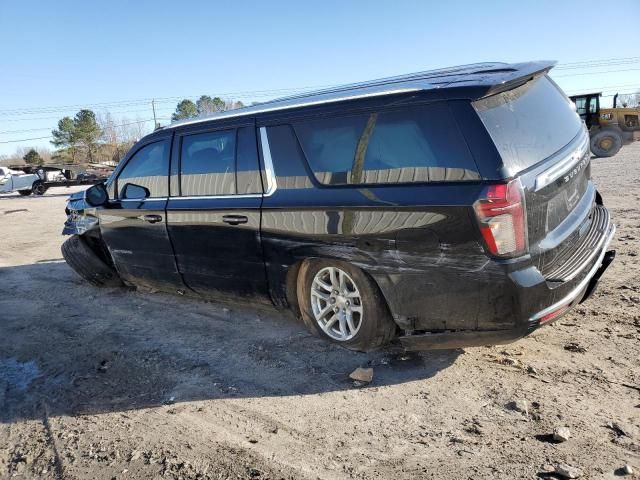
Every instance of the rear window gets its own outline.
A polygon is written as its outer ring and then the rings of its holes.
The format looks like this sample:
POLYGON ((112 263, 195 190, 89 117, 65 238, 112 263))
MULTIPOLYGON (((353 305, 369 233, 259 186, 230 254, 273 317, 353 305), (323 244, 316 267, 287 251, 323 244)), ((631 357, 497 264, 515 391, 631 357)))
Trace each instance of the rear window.
POLYGON ((429 105, 389 111, 374 112, 358 115, 325 118, 295 123, 294 127, 312 171, 319 182, 329 185, 360 184, 374 184, 478 180, 479 176, 474 162, 446 102, 429 105))
POLYGON ((473 105, 494 142, 509 172, 516 173, 538 163, 564 147, 577 135, 581 127, 581 120, 574 110, 571 102, 553 82, 545 76, 509 91, 476 101, 473 105))

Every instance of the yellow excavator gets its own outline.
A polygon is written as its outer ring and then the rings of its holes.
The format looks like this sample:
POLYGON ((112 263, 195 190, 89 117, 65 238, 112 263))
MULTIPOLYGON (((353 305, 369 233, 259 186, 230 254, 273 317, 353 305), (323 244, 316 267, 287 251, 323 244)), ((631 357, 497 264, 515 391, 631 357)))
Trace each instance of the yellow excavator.
POLYGON ((630 108, 617 106, 618 94, 614 96, 612 108, 600 108, 600 102, 601 92, 573 96, 569 98, 575 103, 577 112, 586 124, 589 131, 591 152, 598 157, 610 157, 616 154, 622 146, 636 140, 640 140, 640 107, 630 108))

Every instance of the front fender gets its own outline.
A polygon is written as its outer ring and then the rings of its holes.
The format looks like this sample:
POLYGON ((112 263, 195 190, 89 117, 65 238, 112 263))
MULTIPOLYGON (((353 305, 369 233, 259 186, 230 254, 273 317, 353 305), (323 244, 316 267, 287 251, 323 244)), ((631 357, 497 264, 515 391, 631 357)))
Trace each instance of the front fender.
POLYGON ((64 235, 80 235, 94 228, 98 228, 98 219, 95 207, 91 207, 85 200, 85 191, 73 193, 69 198, 65 211, 67 215, 67 220, 65 221, 62 233, 64 235))

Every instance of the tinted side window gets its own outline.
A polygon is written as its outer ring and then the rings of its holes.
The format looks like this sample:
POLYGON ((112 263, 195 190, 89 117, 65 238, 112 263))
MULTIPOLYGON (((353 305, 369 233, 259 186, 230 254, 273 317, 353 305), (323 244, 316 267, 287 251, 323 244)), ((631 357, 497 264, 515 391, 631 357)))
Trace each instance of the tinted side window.
POLYGON ((186 196, 213 195, 227 195, 236 193, 235 178, 235 164, 236 134, 235 130, 227 130, 184 136, 182 140, 181 153, 181 195, 186 196))
POLYGON ((277 182, 278 189, 299 189, 312 188, 313 185, 305 168, 305 161, 294 132, 290 125, 281 125, 267 128, 268 142, 273 161, 277 182))
POLYGON ((390 111, 385 111, 347 117, 327 118, 298 123, 295 127, 309 163, 318 181, 329 185, 352 184, 366 184, 479 180, 476 166, 448 106, 444 103, 430 105, 390 111))
POLYGON ((238 129, 237 140, 237 157, 236 161, 237 177, 237 194, 249 194, 262 193, 262 187, 257 150, 256 135, 255 127, 244 127, 238 129))
POLYGON ((119 175, 117 181, 117 192, 122 199, 122 191, 125 185, 129 183, 147 188, 150 192, 150 197, 163 197, 168 195, 169 145, 167 141, 160 141, 144 146, 131 157, 119 175))

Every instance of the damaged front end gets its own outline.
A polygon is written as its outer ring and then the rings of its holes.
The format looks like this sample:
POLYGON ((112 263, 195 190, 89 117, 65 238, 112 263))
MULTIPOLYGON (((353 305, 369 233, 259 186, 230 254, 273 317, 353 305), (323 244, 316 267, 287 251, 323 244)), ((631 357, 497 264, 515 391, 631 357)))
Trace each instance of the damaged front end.
POLYGON ((90 206, 86 201, 85 196, 85 191, 81 191, 73 194, 69 197, 65 212, 67 216, 62 233, 64 235, 80 235, 90 230, 98 225, 98 220, 95 207, 90 206))

